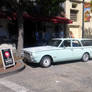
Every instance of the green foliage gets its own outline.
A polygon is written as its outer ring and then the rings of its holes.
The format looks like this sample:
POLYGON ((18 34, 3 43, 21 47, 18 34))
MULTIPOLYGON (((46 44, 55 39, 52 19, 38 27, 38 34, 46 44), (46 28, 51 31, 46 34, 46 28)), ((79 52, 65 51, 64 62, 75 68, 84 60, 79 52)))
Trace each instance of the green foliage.
POLYGON ((54 15, 59 11, 59 3, 61 3, 65 1, 66 0, 37 0, 37 4, 41 6, 41 14, 46 15, 51 15, 49 16, 54 15))
POLYGON ((56 15, 57 11, 58 13, 60 8, 59 5, 59 4, 65 1, 66 0, 37 0, 35 1, 36 5, 33 4, 35 3, 31 0, 1 0, 0 5, 1 6, 5 5, 7 8, 7 9, 11 9, 12 10, 17 11, 17 9, 20 5, 20 9, 22 7, 24 11, 28 11, 27 12, 32 14, 36 14, 39 9, 41 15, 49 16, 54 15, 56 15))

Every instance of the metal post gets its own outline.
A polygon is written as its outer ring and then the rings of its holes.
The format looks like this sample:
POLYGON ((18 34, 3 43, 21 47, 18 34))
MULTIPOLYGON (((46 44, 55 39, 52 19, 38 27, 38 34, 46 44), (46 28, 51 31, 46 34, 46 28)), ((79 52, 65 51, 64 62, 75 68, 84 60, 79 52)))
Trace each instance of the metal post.
POLYGON ((82 11, 83 9, 82 14, 82 38, 84 38, 84 0, 83 0, 82 5, 83 3, 83 8, 82 11))

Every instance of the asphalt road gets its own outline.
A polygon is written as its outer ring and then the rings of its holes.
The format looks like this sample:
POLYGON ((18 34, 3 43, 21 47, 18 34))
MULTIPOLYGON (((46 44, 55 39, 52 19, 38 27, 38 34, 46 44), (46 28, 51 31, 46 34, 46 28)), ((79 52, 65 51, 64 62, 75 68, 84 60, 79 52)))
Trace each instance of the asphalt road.
POLYGON ((92 60, 88 61, 90 62, 79 62, 81 61, 76 62, 64 63, 59 64, 55 64, 48 68, 41 68, 38 64, 37 66, 31 65, 26 65, 26 68, 22 71, 18 73, 8 76, 4 77, 5 78, 0 78, 0 92, 92 92, 92 60))

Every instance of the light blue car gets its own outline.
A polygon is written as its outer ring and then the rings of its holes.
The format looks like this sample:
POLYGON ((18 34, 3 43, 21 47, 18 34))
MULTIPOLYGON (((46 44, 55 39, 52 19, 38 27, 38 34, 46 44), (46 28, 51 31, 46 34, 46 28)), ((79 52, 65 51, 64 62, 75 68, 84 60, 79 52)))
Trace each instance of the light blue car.
POLYGON ((52 64, 50 63, 57 62, 69 61, 74 60, 81 60, 85 62, 89 60, 91 57, 92 59, 92 40, 90 39, 84 39, 68 38, 56 38, 52 39, 51 41, 49 41, 47 45, 43 46, 36 47, 24 48, 22 51, 24 59, 26 62, 41 63, 39 64, 43 67, 48 67, 52 64))

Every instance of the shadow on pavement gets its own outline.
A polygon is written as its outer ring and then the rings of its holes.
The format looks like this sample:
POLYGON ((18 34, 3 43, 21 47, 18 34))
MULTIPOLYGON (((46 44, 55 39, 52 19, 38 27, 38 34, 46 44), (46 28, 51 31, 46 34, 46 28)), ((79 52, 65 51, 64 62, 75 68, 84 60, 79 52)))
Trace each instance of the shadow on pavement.
POLYGON ((40 67, 40 64, 34 63, 30 62, 32 63, 26 62, 24 62, 25 64, 33 68, 36 68, 40 67))
POLYGON ((53 63, 52 65, 55 65, 53 66, 62 64, 64 65, 65 64, 70 64, 79 62, 83 62, 81 61, 75 60, 77 61, 65 61, 53 63))
MULTIPOLYGON (((52 63, 53 66, 64 64, 70 64, 79 62, 83 62, 81 61, 77 61, 79 60, 75 61, 66 61, 60 62, 52 63)), ((41 67, 40 64, 30 62, 26 62, 24 61, 25 64, 33 68, 36 68, 41 67)))

